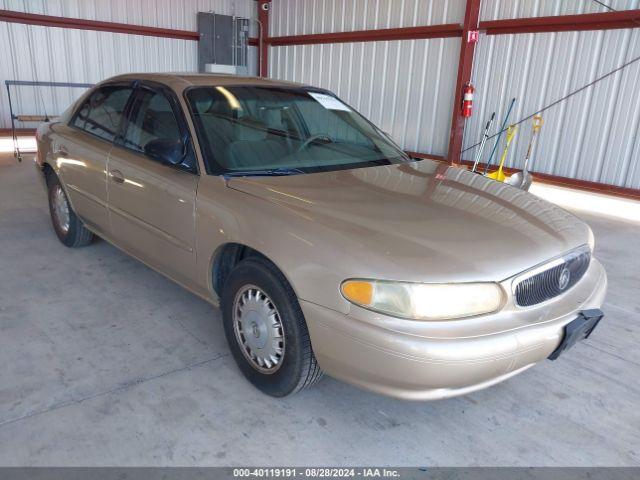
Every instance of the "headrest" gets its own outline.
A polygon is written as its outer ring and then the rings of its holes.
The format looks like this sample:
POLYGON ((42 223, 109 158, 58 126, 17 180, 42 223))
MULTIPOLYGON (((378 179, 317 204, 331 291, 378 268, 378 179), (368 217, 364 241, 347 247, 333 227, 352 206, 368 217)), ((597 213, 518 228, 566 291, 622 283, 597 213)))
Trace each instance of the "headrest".
POLYGON ((264 122, 268 126, 272 128, 279 129, 284 129, 284 125, 282 115, 282 109, 275 109, 261 108, 260 111, 260 117, 264 122))
POLYGON ((190 93, 190 98, 193 104, 193 107, 196 113, 202 114, 207 112, 212 106, 215 99, 206 89, 197 89, 190 93))
POLYGON ((194 105, 194 110, 199 114, 210 114, 219 115, 227 117, 235 117, 234 112, 229 105, 228 101, 220 94, 214 91, 213 93, 207 89, 196 89, 190 96, 194 105))

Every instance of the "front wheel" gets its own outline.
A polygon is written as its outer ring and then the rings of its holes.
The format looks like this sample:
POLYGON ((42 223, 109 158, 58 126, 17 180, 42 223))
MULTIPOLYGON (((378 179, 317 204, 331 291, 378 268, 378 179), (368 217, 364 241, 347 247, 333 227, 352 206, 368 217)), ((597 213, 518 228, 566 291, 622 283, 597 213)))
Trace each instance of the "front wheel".
POLYGON ((264 393, 278 398, 293 394, 317 382, 323 375, 313 353, 306 323, 294 292, 280 271, 272 263, 257 257, 251 257, 241 262, 231 273, 225 284, 221 302, 225 334, 236 363, 249 381, 264 393))
POLYGON ((61 185, 59 180, 54 173, 47 179, 48 189, 49 207, 52 223, 56 234, 61 242, 68 247, 78 247, 87 245, 92 242, 93 236, 92 232, 85 228, 82 222, 72 209, 65 192, 61 185))

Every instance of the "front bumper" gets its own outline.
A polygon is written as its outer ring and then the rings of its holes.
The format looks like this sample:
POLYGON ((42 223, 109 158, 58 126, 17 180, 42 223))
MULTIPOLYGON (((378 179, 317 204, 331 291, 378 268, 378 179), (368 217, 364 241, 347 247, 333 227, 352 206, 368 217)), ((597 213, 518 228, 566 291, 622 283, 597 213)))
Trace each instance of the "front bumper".
POLYGON ((366 389, 398 398, 414 400, 435 400, 465 394, 493 385, 519 373, 548 357, 562 341, 565 326, 577 317, 580 311, 600 307, 606 294, 607 281, 603 266, 594 258, 586 274, 571 290, 542 306, 523 309, 511 305, 496 314, 471 319, 443 322, 421 322, 395 319, 354 307, 348 315, 302 300, 300 301, 308 326, 315 355, 322 369, 331 376, 366 389))

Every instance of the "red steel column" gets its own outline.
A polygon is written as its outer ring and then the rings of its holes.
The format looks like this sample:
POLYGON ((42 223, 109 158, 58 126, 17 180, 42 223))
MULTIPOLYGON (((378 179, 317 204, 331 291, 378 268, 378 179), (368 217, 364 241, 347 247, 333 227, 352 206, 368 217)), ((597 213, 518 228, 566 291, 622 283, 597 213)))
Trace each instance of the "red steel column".
POLYGON ((462 146, 465 119, 461 115, 460 109, 462 98, 462 90, 464 85, 471 80, 472 67, 474 54, 475 43, 468 43, 468 31, 477 29, 478 25, 480 9, 480 0, 467 0, 462 35, 457 80, 454 93, 454 99, 452 120, 449 146, 447 155, 449 163, 454 164, 460 164, 460 153, 462 146))
POLYGON ((269 37, 269 21, 271 5, 271 0, 258 0, 258 19, 261 25, 261 30, 260 34, 262 42, 259 54, 259 75, 263 77, 268 77, 268 50, 269 46, 267 40, 269 37))

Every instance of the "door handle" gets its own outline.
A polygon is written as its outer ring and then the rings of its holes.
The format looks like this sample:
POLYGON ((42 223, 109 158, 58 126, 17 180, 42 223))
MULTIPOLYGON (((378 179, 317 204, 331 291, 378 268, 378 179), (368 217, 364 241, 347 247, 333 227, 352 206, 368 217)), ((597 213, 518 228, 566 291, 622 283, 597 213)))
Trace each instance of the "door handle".
POLYGON ((58 146, 57 150, 54 151, 54 155, 65 157, 67 157, 69 154, 65 146, 63 145, 58 145, 58 146))
POLYGON ((125 179, 122 173, 118 170, 112 170, 109 174, 113 182, 121 184, 124 183, 125 179))

